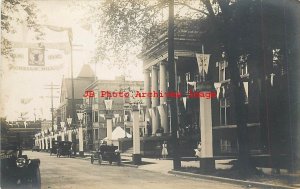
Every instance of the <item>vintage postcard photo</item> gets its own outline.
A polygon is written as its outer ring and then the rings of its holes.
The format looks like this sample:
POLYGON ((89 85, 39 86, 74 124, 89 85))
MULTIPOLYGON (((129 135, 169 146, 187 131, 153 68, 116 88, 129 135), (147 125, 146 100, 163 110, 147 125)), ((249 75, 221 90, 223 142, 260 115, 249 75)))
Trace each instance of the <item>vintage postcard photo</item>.
POLYGON ((241 188, 300 188, 300 0, 1 0, 1 58, 0 67, 1 189, 78 189, 161 188, 165 189, 202 188, 236 189, 241 188))

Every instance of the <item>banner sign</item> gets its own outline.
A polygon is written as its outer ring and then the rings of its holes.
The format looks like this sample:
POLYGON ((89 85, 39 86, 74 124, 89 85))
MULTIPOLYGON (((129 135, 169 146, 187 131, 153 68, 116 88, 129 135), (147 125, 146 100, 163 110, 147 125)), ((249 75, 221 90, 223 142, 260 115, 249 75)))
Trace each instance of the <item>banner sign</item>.
POLYGON ((29 48, 28 51, 28 65, 31 66, 45 66, 44 53, 45 50, 43 49, 35 49, 29 48))
POLYGON ((204 54, 196 53, 197 63, 198 63, 199 73, 203 72, 202 71, 203 69, 206 73, 208 72, 208 68, 209 64, 210 54, 204 54))

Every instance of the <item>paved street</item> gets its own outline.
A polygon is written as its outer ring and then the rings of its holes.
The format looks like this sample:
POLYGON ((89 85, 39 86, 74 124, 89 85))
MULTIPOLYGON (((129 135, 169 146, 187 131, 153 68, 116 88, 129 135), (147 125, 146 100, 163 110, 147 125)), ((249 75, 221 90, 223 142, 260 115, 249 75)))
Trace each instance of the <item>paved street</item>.
POLYGON ((69 158, 63 157, 58 159, 55 155, 50 157, 48 153, 24 151, 30 158, 40 158, 41 162, 40 168, 42 180, 42 189, 75 189, 84 188, 82 189, 99 188, 111 189, 120 188, 127 188, 136 189, 147 188, 152 189, 156 187, 165 189, 190 188, 205 189, 210 188, 223 189, 228 188, 232 189, 239 188, 244 188, 241 186, 232 185, 230 184, 217 182, 191 178, 187 178, 159 173, 130 167, 119 167, 117 166, 90 164, 90 162, 82 159, 69 158))

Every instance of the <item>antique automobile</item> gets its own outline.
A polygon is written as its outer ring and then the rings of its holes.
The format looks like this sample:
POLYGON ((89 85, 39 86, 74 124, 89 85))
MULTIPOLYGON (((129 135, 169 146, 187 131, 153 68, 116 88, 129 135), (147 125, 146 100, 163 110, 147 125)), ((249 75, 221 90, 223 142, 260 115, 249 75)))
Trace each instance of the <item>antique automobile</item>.
POLYGON ((95 163, 94 162, 94 161, 98 161, 98 162, 101 166, 102 162, 103 161, 108 161, 111 166, 112 162, 116 162, 119 166, 121 163, 121 158, 120 153, 117 146, 110 146, 105 144, 101 144, 103 145, 100 145, 98 150, 93 152, 92 151, 91 160, 91 164, 95 163))
POLYGON ((50 150, 50 156, 53 154, 57 154, 58 147, 59 145, 59 141, 52 141, 52 148, 50 150))
POLYGON ((20 140, 18 140, 18 137, 11 137, 7 135, 3 136, 2 134, 1 139, 1 187, 2 189, 9 188, 13 189, 18 188, 29 188, 40 189, 41 185, 40 170, 39 171, 40 159, 30 159, 25 155, 22 154, 22 149, 20 140))
POLYGON ((72 142, 68 141, 61 141, 58 143, 57 156, 57 157, 66 156, 71 157, 72 153, 72 142))

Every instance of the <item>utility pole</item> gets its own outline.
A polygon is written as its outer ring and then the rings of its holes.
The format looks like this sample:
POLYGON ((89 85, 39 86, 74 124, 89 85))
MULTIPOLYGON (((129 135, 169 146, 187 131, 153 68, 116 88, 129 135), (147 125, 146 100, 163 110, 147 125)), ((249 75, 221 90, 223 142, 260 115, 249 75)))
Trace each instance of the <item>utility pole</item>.
POLYGON ((51 84, 52 85, 47 85, 45 86, 50 86, 50 88, 44 88, 46 89, 50 89, 51 91, 51 97, 50 95, 51 101, 51 118, 52 122, 51 127, 52 125, 52 130, 54 130, 54 113, 53 100, 54 98, 58 98, 58 96, 53 96, 53 90, 56 89, 61 89, 56 87, 60 86, 58 85, 53 85, 52 81, 51 84), (55 87, 57 88, 54 88, 55 87))
MULTIPOLYGON (((169 8, 168 29, 168 58, 169 80, 169 92, 177 92, 176 79, 176 69, 174 57, 174 0, 169 0, 169 8)), ((172 138, 173 154, 173 169, 175 170, 180 168, 181 167, 181 163, 178 151, 179 142, 177 137, 178 127, 178 117, 177 113, 178 113, 176 101, 177 101, 175 97, 170 97, 171 119, 171 134, 172 138)))

